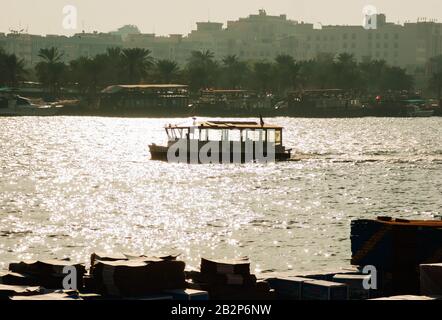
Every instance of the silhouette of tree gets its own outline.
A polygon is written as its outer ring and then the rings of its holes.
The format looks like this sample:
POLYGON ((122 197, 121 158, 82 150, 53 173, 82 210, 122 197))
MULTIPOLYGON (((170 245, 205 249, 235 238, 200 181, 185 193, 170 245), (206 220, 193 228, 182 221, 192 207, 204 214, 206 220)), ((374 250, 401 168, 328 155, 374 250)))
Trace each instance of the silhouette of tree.
POLYGON ((361 78, 362 84, 366 91, 372 92, 376 92, 382 90, 383 86, 381 82, 386 71, 388 67, 385 60, 372 60, 368 61, 365 61, 359 64, 359 68, 361 72, 361 78))
POLYGON ((62 83, 65 79, 66 65, 62 61, 63 54, 59 52, 56 47, 40 49, 38 56, 42 59, 36 66, 35 68, 37 76, 41 82, 48 88, 51 95, 57 95, 62 83))
POLYGON ((122 50, 122 66, 123 72, 125 76, 126 82, 132 84, 138 84, 147 77, 148 71, 153 65, 154 61, 151 55, 151 51, 147 49, 137 48, 131 48, 122 50))
POLYGON ((278 55, 275 59, 276 64, 275 65, 275 74, 277 82, 279 92, 284 93, 288 89, 296 89, 297 79, 298 81, 299 66, 291 55, 278 55))
POLYGON ((343 89, 353 89, 359 87, 360 83, 360 75, 357 62, 352 54, 342 53, 337 56, 334 66, 334 74, 336 78, 335 85, 336 83, 336 87, 343 89))
POLYGON ((158 60, 155 65, 155 74, 156 78, 159 83, 169 84, 173 82, 178 78, 180 71, 178 64, 174 61, 169 60, 165 59, 161 59, 163 60, 158 60))
POLYGON ((215 84, 218 76, 218 65, 214 59, 214 54, 209 50, 204 51, 192 51, 192 52, 186 67, 186 72, 187 78, 189 82, 190 88, 195 91, 204 88, 209 88, 215 84))
POLYGON ((247 64, 243 61, 239 60, 236 55, 228 55, 222 59, 222 78, 223 86, 229 89, 236 89, 241 88, 248 75, 250 71, 247 64))
POLYGON ((16 86, 21 79, 22 81, 27 73, 25 69, 25 64, 23 59, 19 59, 15 54, 7 54, 2 50, 0 50, 0 84, 10 86, 16 86))
POLYGON ((104 87, 109 84, 108 80, 106 79, 108 67, 106 59, 107 55, 98 55, 92 59, 84 57, 71 61, 70 65, 70 69, 71 81, 76 84, 78 88, 82 95, 86 95, 90 99, 95 99, 100 89, 104 87))
POLYGON ((384 73, 380 82, 381 84, 381 88, 383 91, 390 90, 396 91, 401 90, 410 90, 413 86, 414 82, 413 77, 407 74, 405 70, 399 67, 392 66, 394 67, 389 67, 385 69, 384 73))
POLYGON ((256 62, 253 67, 253 74, 252 76, 255 82, 255 85, 258 90, 264 93, 268 91, 271 87, 271 85, 273 77, 273 66, 271 63, 267 62, 256 62))

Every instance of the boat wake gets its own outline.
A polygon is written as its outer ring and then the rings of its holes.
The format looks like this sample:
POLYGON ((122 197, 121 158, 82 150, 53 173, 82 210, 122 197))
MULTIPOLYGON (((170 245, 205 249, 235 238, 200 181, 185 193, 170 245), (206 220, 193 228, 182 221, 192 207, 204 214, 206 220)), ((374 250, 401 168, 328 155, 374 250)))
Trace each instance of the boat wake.
POLYGON ((364 154, 336 154, 304 153, 295 151, 290 161, 325 161, 335 163, 374 163, 378 162, 399 163, 442 163, 442 154, 438 151, 434 153, 422 154, 401 154, 394 152, 389 153, 383 151, 378 153, 376 152, 371 152, 364 154))

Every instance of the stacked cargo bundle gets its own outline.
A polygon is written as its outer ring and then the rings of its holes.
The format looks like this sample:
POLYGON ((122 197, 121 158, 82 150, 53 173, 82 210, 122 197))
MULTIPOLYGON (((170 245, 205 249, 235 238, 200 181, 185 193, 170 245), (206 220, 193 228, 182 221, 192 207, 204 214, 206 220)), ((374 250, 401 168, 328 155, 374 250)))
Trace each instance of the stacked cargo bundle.
POLYGON ((164 290, 175 289, 183 289, 186 287, 184 270, 185 268, 185 263, 173 257, 151 258, 144 256, 130 256, 126 255, 120 256, 111 256, 92 254, 90 274, 85 277, 85 291, 98 293, 104 296, 121 297, 139 297, 158 293, 164 290))
POLYGON ((84 300, 77 293, 73 293, 61 291, 56 291, 52 292, 34 295, 15 295, 9 299, 12 300, 16 300, 20 301, 24 300, 41 301, 39 300, 48 301, 54 301, 61 300, 65 301, 74 300, 84 300))
POLYGON ((368 282, 370 279, 370 275, 358 274, 336 274, 333 278, 333 282, 336 282, 346 284, 348 288, 348 295, 350 300, 365 300, 373 297, 375 294, 373 290, 364 288, 364 282, 368 282))
POLYGON ((420 265, 420 286, 421 294, 425 295, 434 296, 442 296, 442 262, 437 264, 424 264, 420 265))
POLYGON ((22 274, 18 273, 10 272, 5 271, 7 272, 0 272, 0 284, 10 285, 27 286, 38 286, 39 282, 37 278, 33 276, 29 275, 22 274))
POLYGON ((0 300, 7 300, 15 296, 27 296, 38 295, 44 292, 44 288, 37 286, 38 287, 33 287, 14 285, 10 285, 0 284, 0 300))
POLYGON ((273 273, 264 277, 265 281, 269 283, 270 287, 275 290, 276 296, 278 300, 347 300, 349 295, 348 286, 342 283, 325 280, 320 280, 328 278, 329 273, 326 272, 322 274, 317 272, 313 275, 322 279, 316 278, 316 279, 303 276, 299 276, 293 273, 273 273))
POLYGON ((256 276, 250 273, 250 262, 247 260, 212 260, 201 258, 200 272, 196 271, 187 272, 188 277, 192 282, 188 285, 193 289, 208 291, 210 299, 219 300, 239 300, 243 299, 252 300, 263 300, 274 299, 274 293, 270 288, 267 282, 263 281, 257 281, 256 276))
POLYGON ((366 266, 371 265, 377 268, 378 288, 385 294, 417 294, 419 290, 419 264, 442 262, 442 221, 414 221, 399 219, 392 219, 387 217, 374 220, 356 220, 351 222, 351 237, 352 265, 366 266))
POLYGON ((44 260, 42 261, 30 260, 28 261, 24 261, 17 263, 10 263, 9 268, 11 272, 3 274, 1 277, 3 282, 13 285, 41 286, 47 289, 59 289, 63 288, 63 281, 68 274, 72 271, 72 267, 75 268, 76 274, 76 283, 78 287, 81 287, 83 277, 86 271, 85 266, 81 264, 75 264, 67 260, 44 260))

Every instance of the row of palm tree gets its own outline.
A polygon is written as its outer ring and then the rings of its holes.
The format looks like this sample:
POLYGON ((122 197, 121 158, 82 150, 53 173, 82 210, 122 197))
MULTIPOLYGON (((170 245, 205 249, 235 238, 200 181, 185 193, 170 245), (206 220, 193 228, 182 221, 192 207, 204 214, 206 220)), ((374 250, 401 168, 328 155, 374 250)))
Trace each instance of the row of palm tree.
POLYGON ((336 56, 329 54, 322 54, 314 59, 306 61, 297 61, 290 55, 278 55, 274 61, 263 61, 249 62, 240 60, 237 56, 231 55, 226 57, 220 62, 215 61, 213 53, 207 51, 203 52, 193 52, 191 58, 183 71, 187 77, 187 81, 195 90, 204 87, 245 88, 258 90, 264 92, 269 91, 281 93, 299 88, 313 88, 317 89, 334 88, 350 89, 368 92, 391 90, 407 90, 413 88, 414 78, 403 69, 398 67, 390 66, 383 60, 371 60, 358 63, 353 55, 344 53, 336 56))
MULTIPOLYGON (((35 67, 36 76, 52 95, 57 95, 61 86, 75 86, 83 95, 94 96, 104 87, 114 84, 163 83, 186 83, 195 92, 203 88, 251 89, 260 91, 282 93, 299 88, 314 88, 318 89, 333 88, 352 89, 367 92, 409 89, 413 87, 413 77, 407 74, 404 69, 387 65, 386 61, 378 60, 357 62, 353 55, 344 53, 336 56, 329 54, 322 54, 311 60, 305 61, 297 61, 290 55, 279 55, 272 61, 247 61, 239 59, 236 55, 229 55, 218 61, 212 51, 193 51, 190 56, 186 65, 180 67, 177 62, 165 59, 154 60, 149 49, 137 48, 109 48, 106 53, 97 55, 93 58, 81 57, 64 64, 63 55, 56 47, 39 50, 39 56, 41 60, 35 67)), ((1 78, 0 83, 14 85, 26 76, 23 61, 12 55, 0 53, 1 78)), ((442 91, 442 59, 440 78, 442 91)))
POLYGON ((149 50, 137 48, 131 49, 109 48, 105 54, 99 54, 92 58, 83 57, 73 60, 67 65, 62 62, 63 56, 55 46, 47 49, 41 49, 39 53, 41 60, 35 67, 36 74, 39 80, 49 91, 52 95, 57 95, 59 89, 62 85, 75 86, 79 89, 82 94, 93 96, 97 94, 98 90, 110 84, 123 83, 139 83, 146 79, 148 72, 152 67, 154 63, 149 50))

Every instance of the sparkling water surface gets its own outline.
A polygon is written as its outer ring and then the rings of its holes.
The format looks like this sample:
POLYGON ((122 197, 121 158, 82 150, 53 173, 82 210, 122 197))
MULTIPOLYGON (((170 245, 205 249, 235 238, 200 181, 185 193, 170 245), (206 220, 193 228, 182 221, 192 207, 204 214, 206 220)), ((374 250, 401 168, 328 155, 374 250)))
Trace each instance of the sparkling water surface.
POLYGON ((313 119, 273 118, 265 121, 284 126, 284 145, 292 148, 299 161, 268 164, 217 164, 201 165, 173 164, 150 161, 148 143, 164 143, 166 138, 163 125, 184 122, 189 119, 144 119, 81 117, 19 117, 0 119, 0 269, 5 268, 9 262, 24 259, 69 258, 86 263, 92 251, 109 252, 129 252, 151 254, 180 252, 189 266, 198 267, 200 256, 225 258, 249 256, 255 272, 295 270, 302 271, 348 266, 351 254, 349 235, 351 219, 388 215, 405 218, 440 219, 442 211, 442 118, 408 118, 313 119))

